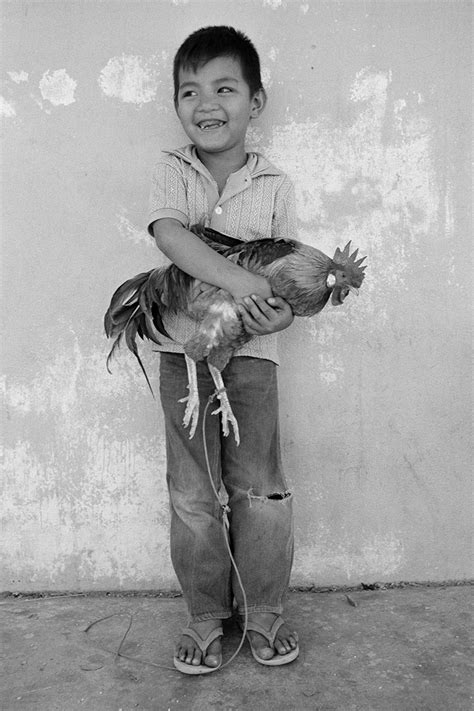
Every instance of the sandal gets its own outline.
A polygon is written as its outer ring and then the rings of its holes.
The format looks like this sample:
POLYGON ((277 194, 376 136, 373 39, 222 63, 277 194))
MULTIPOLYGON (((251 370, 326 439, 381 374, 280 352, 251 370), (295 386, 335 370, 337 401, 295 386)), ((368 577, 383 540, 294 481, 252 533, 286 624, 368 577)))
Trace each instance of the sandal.
MULTIPOLYGON (((249 635, 247 633, 247 638, 249 642, 254 659, 262 665, 275 666, 287 664, 291 662, 297 658, 299 654, 299 645, 297 644, 296 648, 285 654, 279 654, 275 649, 275 656, 267 660, 263 659, 258 655, 249 635)), ((285 622, 281 616, 277 616, 269 630, 265 629, 260 623, 248 621, 247 626, 247 631, 254 631, 266 638, 271 648, 274 648, 274 644, 278 631, 285 622)))
MULTIPOLYGON (((184 674, 193 675, 205 674, 217 671, 222 664, 222 654, 217 655, 219 662, 216 667, 211 667, 204 664, 196 665, 186 663, 174 656, 173 661, 175 668, 184 674)), ((204 639, 194 630, 190 628, 185 628, 181 634, 191 637, 195 643, 196 643, 203 655, 204 655, 210 645, 214 640, 223 635, 223 631, 221 627, 218 627, 210 632, 208 636, 204 639)))

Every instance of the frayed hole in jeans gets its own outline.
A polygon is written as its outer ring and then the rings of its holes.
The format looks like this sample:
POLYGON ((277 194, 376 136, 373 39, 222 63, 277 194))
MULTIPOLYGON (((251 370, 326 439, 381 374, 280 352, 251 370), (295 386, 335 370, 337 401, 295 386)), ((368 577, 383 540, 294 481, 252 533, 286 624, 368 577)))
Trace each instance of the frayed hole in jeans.
POLYGON ((271 500, 282 500, 287 498, 291 496, 291 492, 290 491, 286 491, 282 493, 275 493, 268 496, 267 498, 271 500))
POLYGON ((256 501, 265 502, 269 500, 276 501, 282 501, 287 499, 291 497, 292 493, 288 490, 281 492, 276 492, 268 495, 264 495, 260 496, 253 494, 253 489, 250 489, 247 493, 250 505, 252 505, 252 501, 256 501))

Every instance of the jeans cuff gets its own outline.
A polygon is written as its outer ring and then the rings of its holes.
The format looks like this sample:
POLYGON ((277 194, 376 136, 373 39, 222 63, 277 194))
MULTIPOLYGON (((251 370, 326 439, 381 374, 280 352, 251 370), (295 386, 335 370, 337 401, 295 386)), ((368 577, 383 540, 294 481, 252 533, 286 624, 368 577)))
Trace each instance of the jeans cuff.
POLYGON ((222 611, 218 611, 198 614, 199 615, 190 615, 190 623, 196 623, 208 620, 215 619, 227 619, 232 617, 232 611, 226 611, 220 610, 222 611))
MULTIPOLYGON (((262 613, 271 613, 281 615, 283 611, 283 605, 273 605, 256 604, 252 605, 247 605, 247 614, 262 613)), ((238 608, 238 612, 239 616, 243 617, 245 613, 245 609, 238 608)))

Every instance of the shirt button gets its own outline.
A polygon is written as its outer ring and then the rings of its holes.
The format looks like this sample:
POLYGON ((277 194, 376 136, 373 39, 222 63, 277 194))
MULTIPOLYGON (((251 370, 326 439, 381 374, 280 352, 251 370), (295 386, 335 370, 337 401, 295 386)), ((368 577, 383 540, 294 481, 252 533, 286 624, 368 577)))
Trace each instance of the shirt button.
POLYGON ((215 213, 219 215, 223 213, 222 207, 218 206, 215 209, 215 213))

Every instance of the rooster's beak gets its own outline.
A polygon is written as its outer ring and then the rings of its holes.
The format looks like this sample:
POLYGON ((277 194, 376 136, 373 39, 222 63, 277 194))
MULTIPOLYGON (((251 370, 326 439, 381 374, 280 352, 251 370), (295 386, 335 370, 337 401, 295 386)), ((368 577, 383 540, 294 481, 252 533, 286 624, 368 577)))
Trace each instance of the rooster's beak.
POLYGON ((348 285, 349 290, 357 296, 359 295, 359 290, 356 288, 350 285, 348 285))

